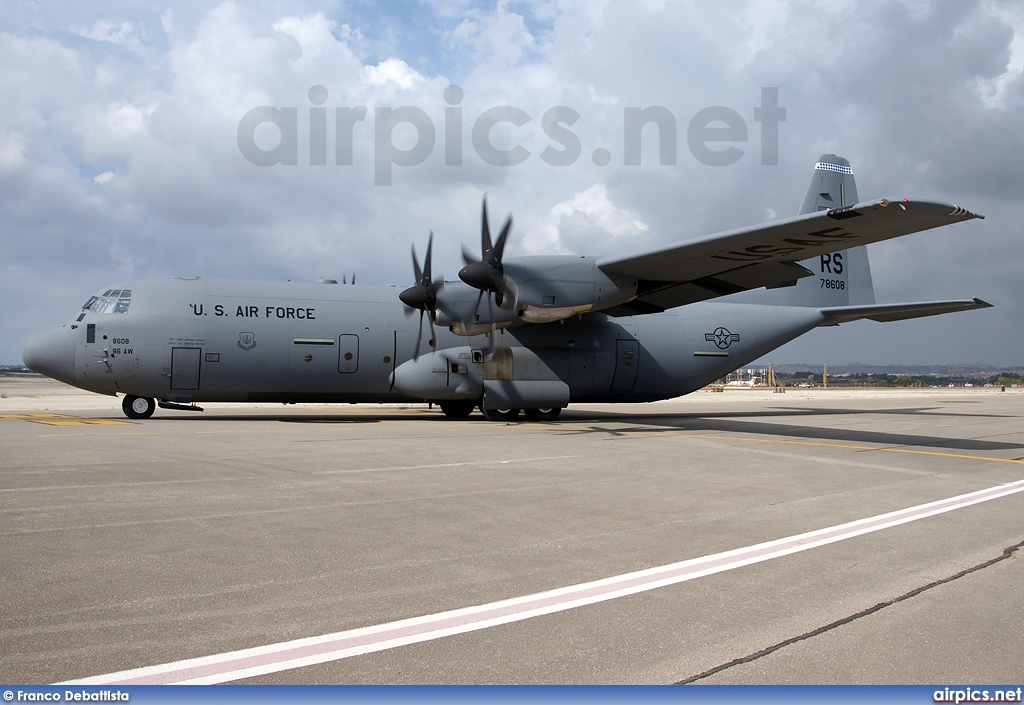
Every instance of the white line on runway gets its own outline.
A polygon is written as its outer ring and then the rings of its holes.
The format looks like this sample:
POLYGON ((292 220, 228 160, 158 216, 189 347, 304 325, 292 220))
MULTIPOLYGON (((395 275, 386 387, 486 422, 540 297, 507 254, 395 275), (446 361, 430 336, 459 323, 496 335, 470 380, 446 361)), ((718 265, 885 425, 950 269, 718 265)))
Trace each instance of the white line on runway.
POLYGON ((626 596, 773 559, 1024 491, 1024 479, 1014 482, 893 512, 734 550, 516 598, 372 626, 203 657, 106 674, 69 682, 65 684, 212 684, 244 679, 351 657, 506 624, 626 596))

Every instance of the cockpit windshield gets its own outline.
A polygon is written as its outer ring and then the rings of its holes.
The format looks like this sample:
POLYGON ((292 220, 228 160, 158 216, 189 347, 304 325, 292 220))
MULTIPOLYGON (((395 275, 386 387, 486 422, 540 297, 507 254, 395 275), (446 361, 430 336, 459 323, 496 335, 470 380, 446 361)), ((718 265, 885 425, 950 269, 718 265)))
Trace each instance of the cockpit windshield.
POLYGON ((82 306, 82 310, 97 313, 125 313, 128 309, 131 302, 131 289, 124 289, 122 290, 108 290, 99 296, 93 296, 82 306))

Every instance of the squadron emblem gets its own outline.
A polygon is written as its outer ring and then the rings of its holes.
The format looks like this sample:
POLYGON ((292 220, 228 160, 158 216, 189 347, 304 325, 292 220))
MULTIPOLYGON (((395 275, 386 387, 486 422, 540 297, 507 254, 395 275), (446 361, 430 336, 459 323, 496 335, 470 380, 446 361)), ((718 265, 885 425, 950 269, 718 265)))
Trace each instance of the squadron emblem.
POLYGON ((248 351, 256 347, 255 335, 254 332, 241 332, 239 335, 239 339, 237 343, 238 347, 243 350, 248 351))

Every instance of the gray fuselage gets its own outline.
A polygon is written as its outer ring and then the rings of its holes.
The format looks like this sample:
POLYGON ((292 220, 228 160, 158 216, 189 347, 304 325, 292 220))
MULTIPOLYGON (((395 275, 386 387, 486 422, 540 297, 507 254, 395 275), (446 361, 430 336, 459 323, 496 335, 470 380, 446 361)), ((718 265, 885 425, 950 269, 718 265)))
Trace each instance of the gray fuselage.
POLYGON ((106 293, 130 292, 121 305, 95 306, 61 329, 39 335, 26 346, 25 361, 31 368, 94 393, 135 395, 174 402, 388 402, 431 401, 479 395, 486 379, 547 381, 568 389, 568 402, 643 402, 674 397, 694 391, 824 322, 817 308, 731 303, 702 303, 663 313, 613 318, 597 312, 553 323, 523 324, 496 331, 493 351, 486 335, 458 336, 439 326, 433 349, 431 324, 399 301, 397 288, 312 283, 266 282, 194 278, 130 282, 106 293), (455 395, 449 372, 459 372, 472 383, 455 395), (437 362, 410 385, 400 369, 425 368, 437 362))

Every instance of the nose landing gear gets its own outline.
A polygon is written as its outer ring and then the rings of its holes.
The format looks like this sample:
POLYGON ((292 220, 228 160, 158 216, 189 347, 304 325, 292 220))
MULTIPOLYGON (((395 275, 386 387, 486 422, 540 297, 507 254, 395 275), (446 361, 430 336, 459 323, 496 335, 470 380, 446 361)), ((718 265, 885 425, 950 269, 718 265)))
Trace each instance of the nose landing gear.
POLYGON ((122 407, 124 413, 128 418, 140 420, 148 418, 152 416, 155 410, 156 404, 154 398, 148 398, 131 395, 127 395, 123 398, 122 407))

